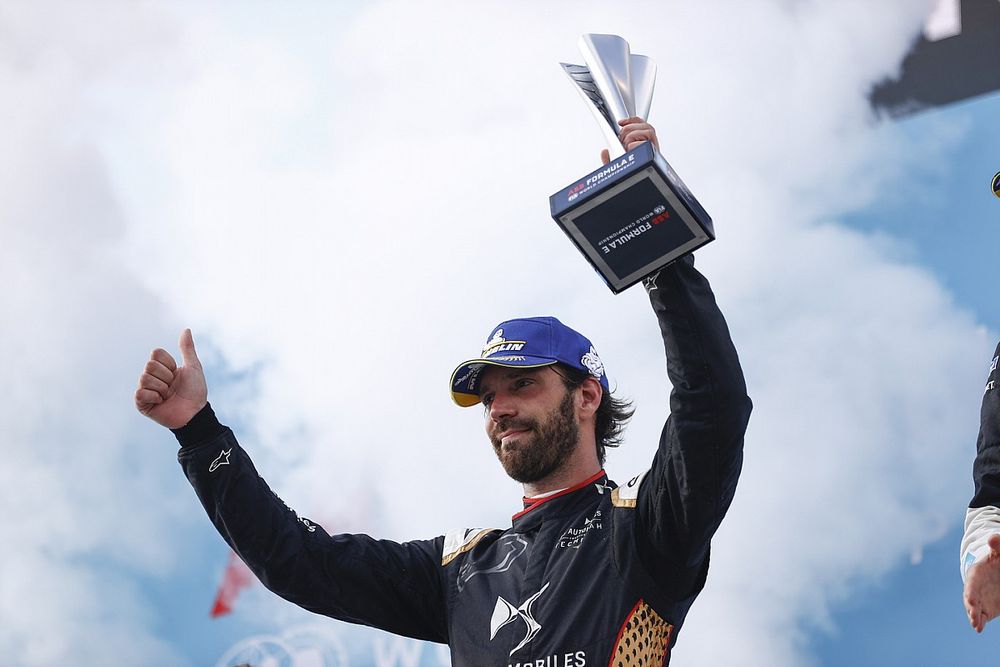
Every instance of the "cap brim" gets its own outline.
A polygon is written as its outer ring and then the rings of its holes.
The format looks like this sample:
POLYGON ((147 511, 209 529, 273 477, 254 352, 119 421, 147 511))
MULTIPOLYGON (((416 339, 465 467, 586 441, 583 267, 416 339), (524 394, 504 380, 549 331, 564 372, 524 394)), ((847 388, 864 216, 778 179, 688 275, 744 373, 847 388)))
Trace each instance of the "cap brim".
POLYGON ((507 360, 503 361, 479 358, 466 361, 457 366, 451 377, 451 395, 454 402, 461 407, 471 407, 481 402, 479 393, 475 388, 476 383, 483 368, 473 369, 474 366, 488 366, 514 368, 535 368, 553 365, 559 362, 552 359, 542 357, 522 356, 520 360, 516 361, 507 360), (456 378, 461 379, 456 382, 456 378))

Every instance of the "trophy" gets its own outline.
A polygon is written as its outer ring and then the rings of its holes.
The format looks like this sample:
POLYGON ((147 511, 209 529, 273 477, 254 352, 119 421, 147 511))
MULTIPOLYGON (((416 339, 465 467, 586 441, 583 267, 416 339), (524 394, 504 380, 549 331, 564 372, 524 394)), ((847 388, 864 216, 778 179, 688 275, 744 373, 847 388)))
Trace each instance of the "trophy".
POLYGON ((621 128, 616 121, 635 116, 647 118, 654 88, 656 65, 650 58, 631 53, 627 41, 616 35, 586 34, 578 42, 586 65, 561 64, 597 121, 608 143, 610 162, 549 197, 552 217, 616 294, 715 238, 712 220, 667 162, 648 140, 627 153, 617 136, 621 128))

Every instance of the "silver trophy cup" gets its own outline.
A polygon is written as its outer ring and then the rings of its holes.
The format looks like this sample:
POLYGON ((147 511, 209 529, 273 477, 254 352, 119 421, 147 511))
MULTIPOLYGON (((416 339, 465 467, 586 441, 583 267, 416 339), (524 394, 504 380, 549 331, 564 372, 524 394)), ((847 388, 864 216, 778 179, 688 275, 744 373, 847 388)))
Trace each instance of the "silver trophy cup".
POLYGON ((609 148, 610 162, 550 197, 550 209, 555 220, 616 294, 715 238, 711 219, 670 166, 648 141, 628 152, 620 142, 618 121, 634 116, 648 117, 655 81, 656 65, 649 57, 630 53, 629 43, 616 35, 586 34, 578 41, 585 65, 561 64, 600 126, 609 148))

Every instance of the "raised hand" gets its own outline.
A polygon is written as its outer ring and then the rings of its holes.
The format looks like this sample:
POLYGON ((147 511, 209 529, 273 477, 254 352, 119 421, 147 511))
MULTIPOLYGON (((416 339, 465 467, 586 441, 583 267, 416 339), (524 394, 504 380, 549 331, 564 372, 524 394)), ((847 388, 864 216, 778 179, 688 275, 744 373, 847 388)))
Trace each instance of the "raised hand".
POLYGON ((157 423, 172 429, 186 425, 207 403, 207 387, 203 370, 197 355, 191 330, 186 328, 180 335, 179 345, 184 366, 178 367, 173 357, 162 348, 154 349, 140 376, 134 399, 137 410, 157 423))
MULTIPOLYGON (((658 151, 659 145, 655 129, 643 119, 639 117, 631 117, 617 122, 622 128, 619 134, 619 139, 626 150, 632 150, 644 141, 651 141, 658 151)), ((610 160, 609 151, 604 148, 601 153, 602 164, 608 164, 610 160)))
POLYGON ((987 622, 1000 615, 1000 533, 994 533, 989 539, 990 552, 986 558, 975 563, 968 571, 963 597, 970 623, 977 632, 982 632, 987 622))

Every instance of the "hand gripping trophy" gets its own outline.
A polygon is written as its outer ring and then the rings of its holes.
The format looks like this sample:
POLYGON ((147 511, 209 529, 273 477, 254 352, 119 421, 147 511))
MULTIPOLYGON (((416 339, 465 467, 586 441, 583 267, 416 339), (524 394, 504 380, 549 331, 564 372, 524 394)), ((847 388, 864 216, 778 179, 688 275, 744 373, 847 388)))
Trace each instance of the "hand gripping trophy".
POLYGON ((597 121, 608 143, 610 158, 608 164, 576 181, 549 198, 553 218, 602 277, 613 292, 618 293, 715 238, 711 219, 670 166, 649 141, 627 152, 618 138, 618 121, 635 116, 647 118, 655 81, 656 65, 649 57, 631 53, 629 43, 616 35, 586 34, 578 42, 586 65, 561 64, 597 121))

